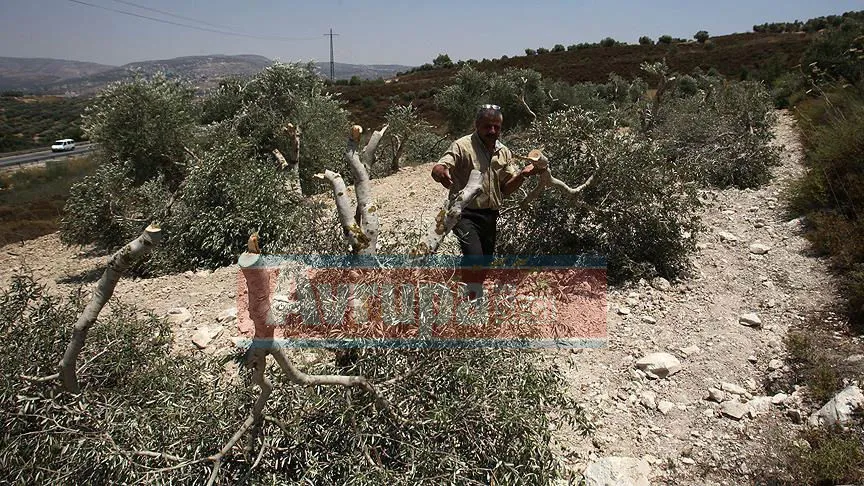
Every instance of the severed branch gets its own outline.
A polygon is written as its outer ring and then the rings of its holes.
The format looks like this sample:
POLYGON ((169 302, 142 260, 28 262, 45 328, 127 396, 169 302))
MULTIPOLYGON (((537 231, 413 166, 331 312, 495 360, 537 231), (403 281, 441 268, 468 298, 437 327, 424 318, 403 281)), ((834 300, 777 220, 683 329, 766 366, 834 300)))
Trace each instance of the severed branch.
POLYGON ((344 182, 339 174, 328 170, 315 176, 329 181, 332 187, 341 225, 344 233, 351 247, 352 254, 359 255, 374 255, 377 251, 377 242, 379 227, 377 209, 373 201, 369 176, 367 167, 372 161, 376 149, 387 128, 386 124, 380 131, 375 131, 367 144, 362 151, 358 151, 362 128, 356 124, 351 130, 345 154, 345 159, 352 173, 357 203, 356 211, 352 219, 350 209, 351 205, 347 195, 344 182))
POLYGON ((22 376, 23 379, 36 382, 50 381, 58 378, 62 379, 64 387, 67 391, 76 394, 81 392, 76 371, 77 359, 83 347, 90 328, 95 322, 100 312, 113 294, 116 285, 122 275, 133 262, 149 253, 153 247, 161 241, 163 235, 160 228, 154 224, 150 224, 139 237, 126 245, 114 254, 109 261, 106 269, 96 286, 92 298, 79 317, 73 328, 73 333, 63 357, 58 364, 59 373, 41 378, 22 376))
POLYGON ((267 358, 271 354, 291 382, 302 386, 335 385, 361 388, 374 396, 377 409, 388 411, 393 418, 401 420, 389 403, 368 379, 362 376, 338 375, 309 375, 297 369, 281 347, 274 339, 274 328, 267 323, 271 308, 270 282, 271 276, 270 270, 264 265, 262 255, 252 252, 251 237, 249 251, 239 256, 238 263, 247 285, 249 306, 249 315, 254 324, 255 332, 249 362, 253 370, 252 381, 258 385, 261 391, 249 415, 234 434, 218 453, 207 458, 215 464, 207 484, 215 484, 222 462, 236 444, 248 431, 254 430, 250 442, 254 441, 262 423, 265 419, 263 411, 274 387, 265 374, 267 358))
POLYGON ((276 148, 272 152, 280 164, 280 169, 289 172, 291 176, 288 183, 289 190, 302 197, 303 195, 299 175, 300 139, 301 131, 298 125, 296 128, 293 124, 289 123, 283 129, 290 141, 290 145, 287 158, 276 148))
POLYGON ((467 184, 456 196, 445 201, 437 213, 434 225, 429 228, 426 235, 416 247, 411 252, 411 256, 417 257, 435 253, 445 237, 456 225, 461 218, 463 209, 482 192, 482 175, 476 168, 470 172, 467 184))
MULTIPOLYGON (((528 112, 532 116, 532 121, 536 120, 537 116, 535 112, 530 108, 525 99, 526 90, 527 90, 528 79, 524 77, 522 79, 523 83, 523 87, 522 92, 520 96, 520 100, 523 106, 528 112)), ((550 98, 551 96, 551 90, 550 92, 550 98)))
POLYGON ((553 187, 568 196, 573 197, 579 194, 593 182, 596 171, 599 167, 595 162, 595 170, 584 183, 574 188, 569 187, 566 183, 552 176, 549 167, 549 163, 542 151, 536 149, 531 151, 527 157, 517 156, 520 159, 530 161, 537 167, 547 169, 539 174, 539 180, 537 185, 523 200, 519 205, 524 208, 542 194, 547 187, 553 187))

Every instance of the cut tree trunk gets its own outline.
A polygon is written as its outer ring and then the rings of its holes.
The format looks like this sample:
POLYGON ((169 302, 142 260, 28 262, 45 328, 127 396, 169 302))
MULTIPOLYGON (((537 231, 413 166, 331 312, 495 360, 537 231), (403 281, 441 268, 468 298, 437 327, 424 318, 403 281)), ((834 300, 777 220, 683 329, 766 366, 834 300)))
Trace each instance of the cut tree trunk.
POLYGON ((73 327, 73 334, 62 359, 58 365, 60 377, 66 390, 72 393, 80 393, 80 388, 76 372, 77 359, 83 347, 90 328, 95 322, 100 312, 111 297, 117 283, 130 264, 149 253, 153 247, 161 241, 163 236, 160 227, 150 224, 139 237, 126 245, 113 255, 109 261, 106 269, 96 286, 91 299, 73 327))

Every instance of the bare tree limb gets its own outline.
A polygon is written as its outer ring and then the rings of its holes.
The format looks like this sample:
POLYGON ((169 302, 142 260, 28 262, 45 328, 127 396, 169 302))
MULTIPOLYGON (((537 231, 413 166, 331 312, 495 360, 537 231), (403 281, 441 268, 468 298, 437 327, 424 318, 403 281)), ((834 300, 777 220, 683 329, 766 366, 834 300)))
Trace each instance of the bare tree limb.
POLYGON ((445 201, 437 213, 434 225, 430 226, 426 235, 412 252, 412 256, 422 256, 435 253, 445 237, 455 226, 461 218, 462 210, 482 192, 482 174, 475 169, 470 172, 467 184, 456 196, 445 201))
POLYGON ((249 306, 249 315, 254 325, 255 331, 252 348, 248 359, 253 371, 252 381, 259 386, 261 391, 249 415, 220 451, 208 458, 214 465, 207 484, 211 486, 216 482, 222 462, 247 431, 254 430, 249 442, 254 442, 256 436, 254 432, 267 417, 262 413, 274 387, 266 375, 267 356, 273 355, 280 368, 292 382, 304 386, 327 385, 336 385, 361 388, 374 396, 377 407, 382 410, 389 411, 394 418, 401 420, 389 403, 364 376, 333 375, 309 375, 297 369, 278 343, 274 341, 274 331, 271 320, 270 269, 261 265, 263 256, 257 253, 246 252, 239 257, 238 264, 246 282, 249 306))
POLYGON ((126 245, 113 255, 109 261, 106 269, 96 286, 92 298, 74 325, 72 336, 62 359, 58 364, 59 376, 62 380, 66 390, 72 393, 81 393, 76 372, 77 359, 83 347, 90 328, 96 320, 101 310, 111 297, 115 287, 120 278, 132 262, 149 253, 152 248, 162 240, 162 232, 158 226, 150 224, 139 237, 126 245))
MULTIPOLYGON (((377 241, 379 229, 377 210, 372 198, 371 185, 367 168, 364 162, 371 160, 380 141, 387 129, 386 124, 381 130, 374 133, 369 142, 360 154, 358 151, 362 127, 355 125, 351 130, 346 151, 344 155, 354 178, 354 185, 357 207, 354 223, 346 223, 345 215, 340 209, 340 220, 343 226, 343 230, 351 245, 353 254, 364 255, 374 255, 377 251, 377 241)), ((334 190, 334 195, 338 195, 338 191, 334 190)), ((341 204, 337 200, 337 207, 341 204)))
POLYGON ((552 176, 548 160, 541 150, 532 150, 527 157, 517 156, 520 159, 530 161, 537 167, 545 170, 539 174, 539 180, 537 186, 521 201, 520 206, 525 207, 542 194, 547 187, 553 187, 568 196, 573 197, 580 193, 592 183, 598 167, 595 162, 595 170, 584 183, 574 188, 569 187, 566 183, 552 176))
POLYGON ((347 188, 341 175, 327 169, 324 173, 315 175, 315 177, 329 181, 332 188, 337 210, 337 215, 344 234, 353 252, 358 253, 360 249, 368 247, 370 243, 368 238, 359 224, 355 222, 355 218, 352 214, 351 202, 347 194, 347 188))
MULTIPOLYGON (((526 90, 527 90, 528 79, 524 77, 522 79, 523 83, 523 87, 522 92, 520 96, 520 101, 524 107, 532 117, 532 121, 536 120, 537 116, 535 112, 530 108, 525 99, 526 90)), ((551 91, 550 96, 551 98, 551 91)))
POLYGON ((363 148, 360 156, 362 161, 367 168, 372 166, 374 159, 374 154, 381 140, 388 129, 388 125, 384 125, 381 129, 382 130, 374 131, 365 147, 363 148))

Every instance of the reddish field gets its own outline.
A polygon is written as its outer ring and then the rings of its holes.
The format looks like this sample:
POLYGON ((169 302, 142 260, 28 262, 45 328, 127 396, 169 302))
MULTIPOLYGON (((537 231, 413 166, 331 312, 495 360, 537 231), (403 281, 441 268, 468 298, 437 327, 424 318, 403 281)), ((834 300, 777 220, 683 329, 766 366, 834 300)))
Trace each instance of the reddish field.
MULTIPOLYGON (((672 70, 690 73, 696 66, 706 70, 712 67, 725 75, 736 78, 744 72, 771 66, 788 70, 797 65, 812 36, 802 33, 769 34, 765 33, 747 33, 712 37, 713 46, 693 42, 667 45, 599 47, 531 56, 514 57, 503 61, 497 60, 478 64, 478 69, 485 71, 499 71, 509 67, 532 68, 548 78, 562 80, 570 83, 606 81, 610 73, 616 73, 626 78, 642 75, 640 64, 645 61, 658 61, 665 58, 672 70)), ((436 89, 448 84, 458 68, 449 68, 414 73, 400 77, 387 84, 373 84, 357 86, 336 86, 332 90, 341 92, 357 122, 365 126, 375 126, 383 123, 384 114, 392 102, 405 103, 412 101, 424 117, 435 125, 443 125, 443 117, 436 111, 432 98, 436 89), (369 109, 363 101, 368 96, 375 104, 369 109)))

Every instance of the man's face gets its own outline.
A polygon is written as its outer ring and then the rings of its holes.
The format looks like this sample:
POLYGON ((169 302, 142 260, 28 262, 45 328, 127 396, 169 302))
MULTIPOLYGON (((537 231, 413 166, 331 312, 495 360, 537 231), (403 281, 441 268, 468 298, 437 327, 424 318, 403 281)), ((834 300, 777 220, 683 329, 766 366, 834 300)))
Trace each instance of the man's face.
POLYGON ((503 117, 499 114, 488 114, 479 119, 475 124, 475 128, 482 141, 489 147, 493 147, 500 135, 503 121, 503 117))

